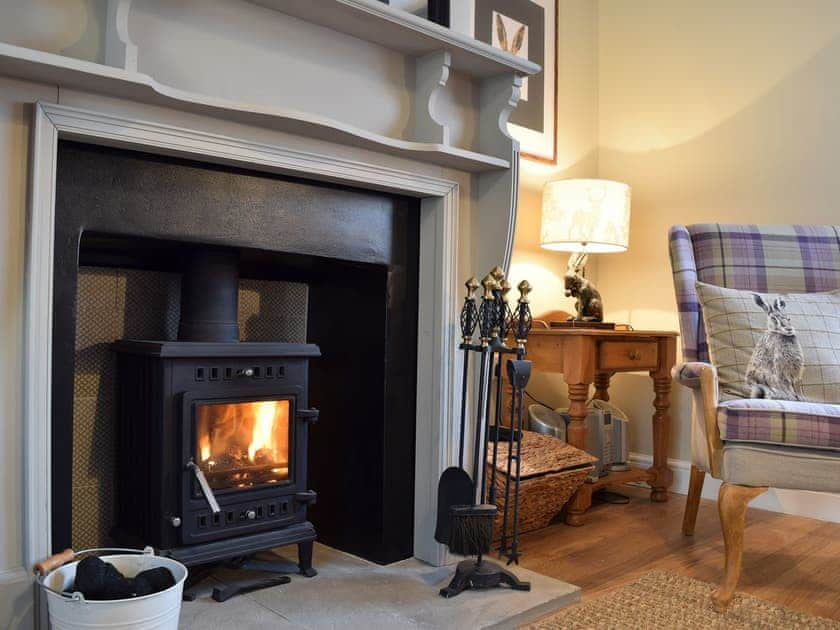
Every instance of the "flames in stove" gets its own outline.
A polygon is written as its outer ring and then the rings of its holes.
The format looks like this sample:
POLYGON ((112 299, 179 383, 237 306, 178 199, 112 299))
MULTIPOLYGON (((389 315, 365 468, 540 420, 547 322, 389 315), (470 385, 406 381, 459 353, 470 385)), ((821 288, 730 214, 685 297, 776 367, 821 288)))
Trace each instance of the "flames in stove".
POLYGON ((276 446, 274 440, 274 429, 275 419, 277 415, 277 401, 264 401, 250 404, 256 408, 252 411, 256 418, 251 441, 248 447, 248 457, 254 462, 258 453, 263 457, 267 456, 276 462, 277 454, 276 446))
POLYGON ((213 489, 242 488, 285 481, 289 479, 289 400, 268 400, 239 402, 198 404, 196 411, 196 447, 199 464, 213 489))

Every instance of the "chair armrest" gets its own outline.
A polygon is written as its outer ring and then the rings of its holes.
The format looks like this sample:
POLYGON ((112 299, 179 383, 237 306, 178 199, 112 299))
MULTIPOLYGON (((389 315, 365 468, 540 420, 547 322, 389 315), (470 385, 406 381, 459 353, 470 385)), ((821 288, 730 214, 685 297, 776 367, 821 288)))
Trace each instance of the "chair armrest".
POLYGON ((672 378, 681 385, 694 389, 699 389, 701 386, 701 374, 704 368, 708 367, 715 371, 715 367, 708 363, 702 362, 683 362, 675 365, 671 371, 672 378))
POLYGON ((723 446, 717 421, 717 409, 719 402, 719 387, 717 370, 713 365, 703 362, 686 362, 674 366, 672 373, 673 379, 682 385, 694 390, 695 402, 695 411, 693 422, 699 423, 699 433, 693 433, 698 437, 702 435, 708 457, 709 472, 716 478, 720 478, 723 450, 723 446))
POLYGON ((705 364, 700 369, 700 386, 703 403, 703 419, 709 459, 709 465, 710 471, 714 477, 721 478, 722 471, 723 443, 721 439, 717 418, 717 410, 719 402, 719 386, 717 370, 712 364, 705 364))

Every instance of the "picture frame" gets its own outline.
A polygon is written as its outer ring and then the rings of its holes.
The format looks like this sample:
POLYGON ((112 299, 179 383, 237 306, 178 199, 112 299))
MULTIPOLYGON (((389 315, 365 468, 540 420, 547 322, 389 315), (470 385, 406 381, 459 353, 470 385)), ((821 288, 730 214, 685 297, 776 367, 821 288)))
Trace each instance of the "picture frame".
POLYGON ((520 142, 521 157, 553 165, 557 160, 557 62, 558 0, 450 0, 450 28, 513 54, 524 57, 542 66, 543 70, 537 75, 524 78, 519 103, 511 114, 508 127, 511 135, 520 142))

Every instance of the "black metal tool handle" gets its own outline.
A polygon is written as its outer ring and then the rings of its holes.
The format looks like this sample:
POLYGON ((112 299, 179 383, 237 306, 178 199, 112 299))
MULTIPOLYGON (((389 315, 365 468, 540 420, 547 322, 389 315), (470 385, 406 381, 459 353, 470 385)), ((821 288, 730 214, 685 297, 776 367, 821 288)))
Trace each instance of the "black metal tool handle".
POLYGON ((476 278, 472 276, 464 283, 467 291, 460 315, 460 320, 462 339, 464 344, 470 344, 479 320, 478 315, 478 309, 476 305, 475 298, 476 291, 480 286, 476 278))
POLYGON ((505 277, 505 272, 498 265, 491 270, 490 274, 496 282, 493 288, 494 306, 493 319, 494 319, 491 332, 493 338, 504 339, 505 325, 503 299, 502 295, 503 285, 507 284, 505 277))
POLYGON ((521 451, 524 426, 524 392, 531 373, 531 361, 518 360, 509 362, 516 364, 511 368, 512 382, 516 382, 516 389, 519 393, 518 400, 518 408, 516 412, 516 424, 515 428, 518 432, 515 442, 511 444, 516 446, 515 464, 516 466, 514 492, 514 506, 510 552, 508 558, 508 564, 519 562, 519 516, 521 481, 521 451))
POLYGON ((471 342, 478 322, 478 309, 475 302, 475 294, 480 285, 474 276, 468 279, 465 284, 467 291, 461 313, 460 319, 462 339, 462 346, 464 350, 462 384, 459 448, 459 468, 464 469, 465 439, 465 434, 469 370, 469 358, 471 342))
POLYGON ((501 303, 500 307, 502 323, 502 338, 505 339, 509 336, 515 319, 514 314, 509 304, 507 296, 512 287, 510 283, 507 279, 503 279, 501 283, 501 303))
POLYGON ((515 338, 516 342, 516 346, 519 351, 520 358, 524 355, 527 339, 532 327, 533 321, 528 296, 532 289, 531 285, 526 279, 519 283, 518 288, 520 295, 517 306, 515 338))
POLYGON ((492 337, 493 328, 496 322, 496 314, 494 290, 496 287, 496 281, 489 273, 482 281, 482 285, 484 289, 482 297, 481 305, 479 309, 479 322, 478 324, 481 344, 484 348, 488 345, 492 337))

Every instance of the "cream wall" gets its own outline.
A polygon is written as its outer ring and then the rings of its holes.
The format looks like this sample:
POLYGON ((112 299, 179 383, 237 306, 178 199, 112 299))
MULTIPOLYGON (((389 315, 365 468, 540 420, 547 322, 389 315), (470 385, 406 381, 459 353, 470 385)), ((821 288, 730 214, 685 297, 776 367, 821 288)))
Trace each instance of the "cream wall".
MULTIPOLYGON (((597 3, 590 0, 560 0, 558 4, 559 29, 558 34, 558 161, 556 167, 522 159, 518 218, 510 274, 514 285, 526 277, 535 288, 531 295, 532 309, 535 315, 554 309, 574 310, 573 300, 564 297, 563 277, 568 256, 563 253, 542 250, 539 245, 541 194, 544 182, 551 179, 592 176, 598 169, 598 118, 597 3)), ((567 404, 566 389, 560 376, 535 373, 528 388, 533 395, 551 405, 560 406, 567 404)), ((590 268, 590 274, 596 273, 596 264, 590 268)))
MULTIPOLYGON (((556 170, 523 160, 519 218, 512 268, 514 279, 526 276, 533 282, 534 313, 555 308, 572 309, 571 302, 561 294, 566 255, 539 250, 540 188, 549 178, 598 177, 628 182, 633 189, 630 247, 627 253, 596 256, 589 273, 604 296, 607 320, 631 323, 635 328, 679 330, 667 246, 667 230, 671 224, 704 221, 770 223, 840 223, 840 211, 834 201, 840 194, 835 155, 840 135, 840 83, 835 79, 840 58, 840 4, 834 0, 812 0, 805 11, 796 0, 685 1, 663 0, 604 0, 560 1, 559 60, 558 164, 556 170)), ((652 389, 645 373, 614 376, 610 399, 636 419, 631 432, 631 452, 652 453, 650 422, 652 389)), ((689 459, 690 399, 685 390, 675 387, 672 398, 671 458, 689 459)), ((559 375, 535 374, 528 391, 552 405, 564 406, 566 389, 559 375)))
MULTIPOLYGON (((665 0, 601 0, 598 15, 599 177, 629 182, 633 189, 630 249, 626 254, 599 257, 599 286, 605 298, 608 319, 631 322, 637 328, 678 329, 666 239, 669 225, 702 221, 764 223, 840 223, 840 178, 837 174, 837 148, 840 141, 840 82, 836 79, 840 60, 840 4, 834 0, 809 0, 807 8, 795 0, 707 0, 700 2, 665 0)), ((637 417, 647 417, 652 395, 643 375, 628 375, 615 378, 614 401, 637 417)), ((689 395, 675 390, 671 456, 689 460, 689 395)), ((651 453, 651 439, 649 423, 638 423, 630 450, 651 453)))

